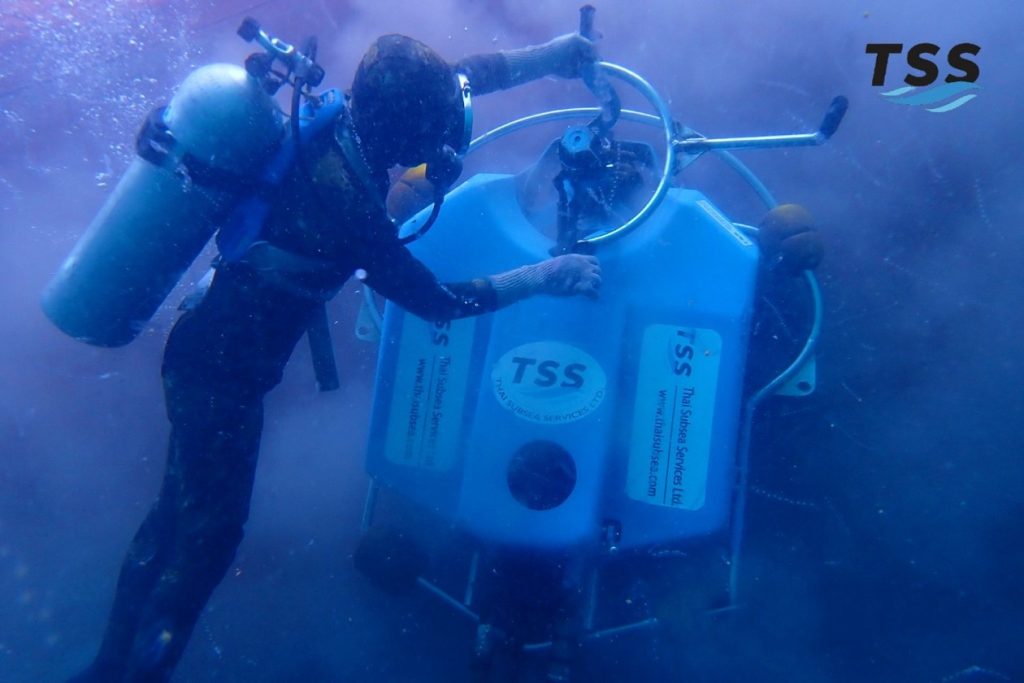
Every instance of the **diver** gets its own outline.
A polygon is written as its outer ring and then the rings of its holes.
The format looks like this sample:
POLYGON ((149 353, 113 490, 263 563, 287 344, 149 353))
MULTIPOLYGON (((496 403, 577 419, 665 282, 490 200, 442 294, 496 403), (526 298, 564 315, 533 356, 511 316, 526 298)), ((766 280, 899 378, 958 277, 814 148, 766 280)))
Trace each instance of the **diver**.
POLYGON ((304 145, 303 155, 275 189, 261 234, 238 260, 220 260, 208 290, 174 325, 165 348, 162 377, 171 432, 166 469, 159 496, 130 544, 118 580, 113 605, 98 655, 73 682, 167 681, 181 656, 204 606, 232 562, 248 515, 263 421, 263 396, 280 382, 285 364, 316 312, 356 272, 373 289, 425 319, 442 320, 486 313, 532 295, 597 295, 601 271, 595 257, 571 253, 470 282, 443 284, 406 249, 385 209, 390 167, 442 164, 468 130, 455 74, 464 74, 476 95, 512 87, 543 76, 578 77, 583 66, 598 59, 593 42, 571 33, 537 47, 467 57, 451 65, 423 43, 401 35, 385 35, 374 42, 359 63, 345 108, 331 126, 304 145))

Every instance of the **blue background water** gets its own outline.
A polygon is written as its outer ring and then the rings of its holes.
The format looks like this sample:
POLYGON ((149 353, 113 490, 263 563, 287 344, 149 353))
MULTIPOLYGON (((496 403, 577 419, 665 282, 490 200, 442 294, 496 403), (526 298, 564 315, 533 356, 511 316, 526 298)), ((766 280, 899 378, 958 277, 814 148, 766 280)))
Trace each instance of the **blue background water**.
MULTIPOLYGON (((678 574, 641 577, 667 628, 658 638, 629 637, 590 653, 593 679, 624 680, 627 671, 651 680, 882 681, 1023 680, 1024 534, 1022 530, 1022 294, 1024 146, 1019 68, 1024 17, 1015 3, 889 2, 603 3, 597 14, 604 57, 642 72, 665 94, 679 119, 708 135, 812 130, 832 95, 846 94, 852 107, 837 137, 825 148, 743 155, 782 200, 801 202, 816 213, 829 251, 820 273, 827 304, 818 393, 806 402, 776 406, 756 430, 743 609, 714 619, 702 614, 722 567, 677 567, 678 574), (965 40, 981 45, 979 96, 959 110, 939 115, 886 102, 871 85, 866 42, 933 42, 945 47, 965 40)), ((62 2, 12 0, 0 10, 0 306, 0 681, 61 680, 85 662, 97 644, 124 547, 156 492, 167 432, 159 389, 159 357, 174 311, 162 310, 138 340, 122 350, 94 349, 63 337, 38 312, 37 295, 127 166, 137 124, 195 66, 215 60, 240 61, 249 51, 233 30, 246 12, 289 40, 318 32, 329 83, 346 86, 361 52, 377 34, 396 31, 416 36, 450 57, 535 43, 575 28, 578 5, 566 2, 310 2, 297 9, 284 2, 62 2)), ((376 592, 350 567, 365 483, 360 467, 375 352, 349 335, 359 297, 348 287, 330 307, 344 380, 340 392, 316 395, 305 347, 301 345, 283 384, 268 400, 268 420, 249 529, 233 570, 215 594, 180 667, 178 681, 461 680, 470 629, 456 616, 418 595, 395 599, 376 592)), ((477 101, 478 132, 518 114, 590 101, 580 84, 549 80, 477 101)), ((741 219, 756 220, 753 205, 714 161, 706 158, 683 176, 741 219)), ((489 150, 469 169, 517 170, 540 151, 540 134, 489 150)), ((889 84, 898 85, 900 62, 894 59, 889 84)))

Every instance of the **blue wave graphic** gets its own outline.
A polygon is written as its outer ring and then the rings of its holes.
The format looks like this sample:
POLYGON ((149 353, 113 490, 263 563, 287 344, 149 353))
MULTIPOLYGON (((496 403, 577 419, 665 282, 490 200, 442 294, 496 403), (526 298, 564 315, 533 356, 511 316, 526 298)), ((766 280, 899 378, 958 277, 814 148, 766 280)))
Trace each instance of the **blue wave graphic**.
MULTIPOLYGON (((936 104, 970 90, 974 90, 980 88, 975 83, 961 82, 946 83, 926 90, 920 90, 911 86, 902 87, 891 91, 881 93, 881 95, 893 103, 902 105, 921 106, 936 104)), ((957 98, 938 107, 926 108, 929 112, 944 113, 955 109, 975 98, 977 94, 969 94, 957 98)))
POLYGON ((906 86, 884 93, 880 93, 884 96, 889 97, 893 97, 901 95, 915 90, 916 88, 913 86, 906 86))
POLYGON ((974 94, 970 94, 959 98, 948 104, 934 108, 927 108, 927 111, 938 113, 944 113, 956 109, 977 96, 974 94))

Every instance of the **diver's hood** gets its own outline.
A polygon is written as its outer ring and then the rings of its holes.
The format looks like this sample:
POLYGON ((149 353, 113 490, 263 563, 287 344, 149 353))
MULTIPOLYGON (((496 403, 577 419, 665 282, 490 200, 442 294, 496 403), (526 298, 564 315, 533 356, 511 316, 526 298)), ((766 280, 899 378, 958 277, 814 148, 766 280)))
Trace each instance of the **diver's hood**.
POLYGON ((472 120, 467 116, 469 91, 465 77, 456 75, 452 67, 434 51, 423 43, 402 35, 392 34, 378 38, 366 52, 357 69, 351 91, 352 120, 366 152, 374 161, 411 166, 434 160, 446 144, 458 153, 466 149, 472 120))

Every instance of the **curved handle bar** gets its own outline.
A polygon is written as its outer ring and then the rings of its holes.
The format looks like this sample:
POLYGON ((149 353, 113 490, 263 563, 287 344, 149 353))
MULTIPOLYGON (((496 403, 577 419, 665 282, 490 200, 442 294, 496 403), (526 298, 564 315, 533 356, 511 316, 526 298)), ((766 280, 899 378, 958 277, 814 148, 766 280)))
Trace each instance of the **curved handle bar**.
MULTIPOLYGON (((597 62, 597 66, 607 73, 623 80, 638 90, 657 109, 657 116, 627 110, 622 112, 626 118, 651 123, 656 122, 663 130, 666 149, 665 158, 660 180, 654 192, 643 208, 623 225, 597 236, 578 240, 577 246, 594 245, 618 239, 637 227, 654 212, 668 191, 675 166, 674 125, 672 115, 664 101, 647 81, 633 71, 608 62, 597 62)), ((520 129, 546 121, 569 119, 595 111, 592 107, 547 112, 518 119, 494 129, 477 138, 470 144, 467 154, 484 145, 520 129)))
POLYGON ((660 120, 665 142, 665 157, 660 180, 654 192, 640 211, 622 225, 601 235, 579 240, 578 245, 596 245, 617 239, 629 233, 652 215, 666 195, 670 185, 675 166, 675 150, 672 144, 675 130, 673 117, 667 105, 651 84, 634 72, 623 67, 605 62, 599 62, 598 66, 605 72, 627 82, 641 93, 654 107, 660 120))

